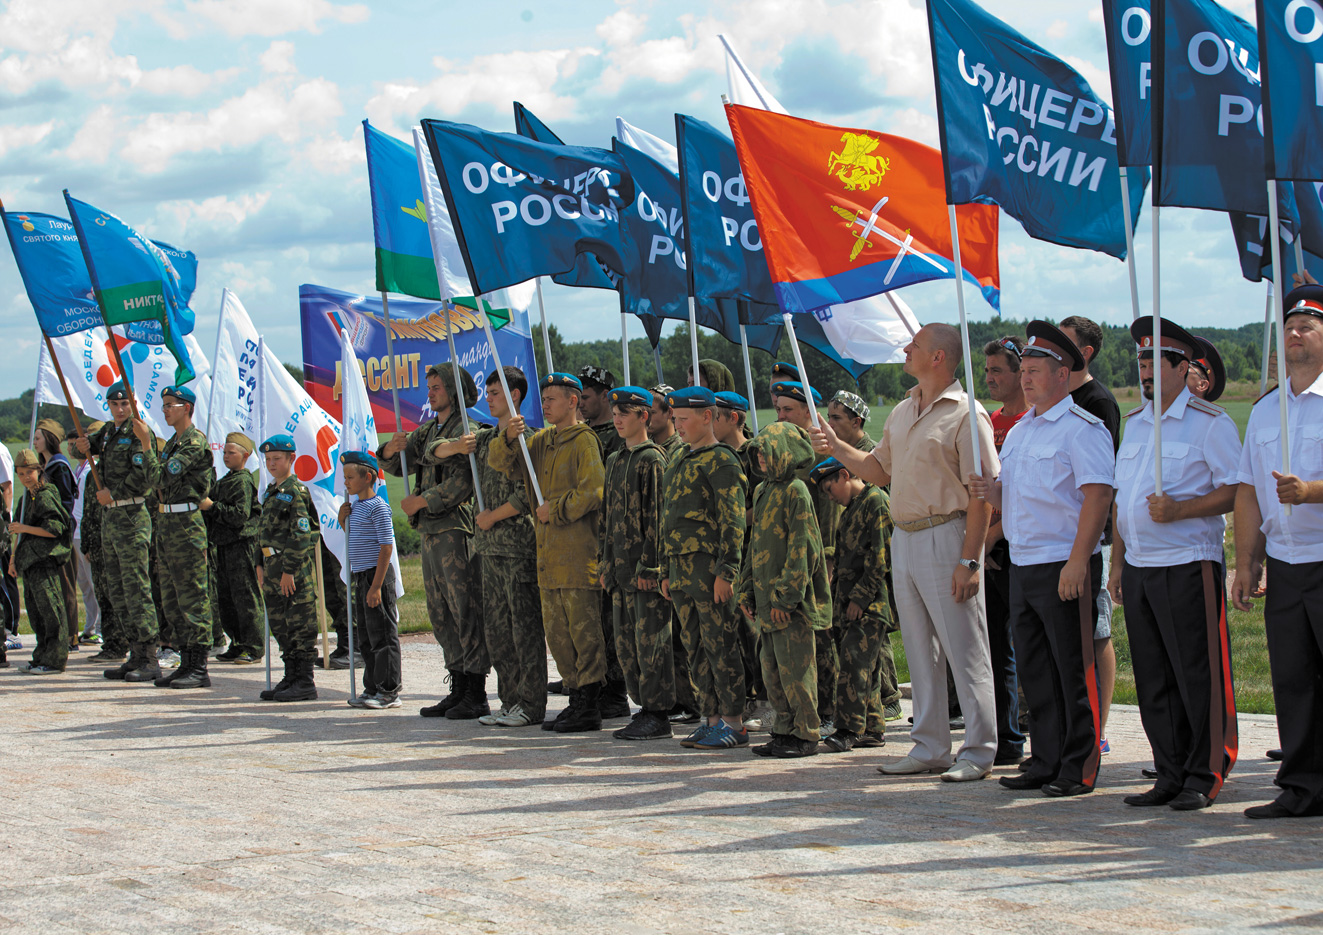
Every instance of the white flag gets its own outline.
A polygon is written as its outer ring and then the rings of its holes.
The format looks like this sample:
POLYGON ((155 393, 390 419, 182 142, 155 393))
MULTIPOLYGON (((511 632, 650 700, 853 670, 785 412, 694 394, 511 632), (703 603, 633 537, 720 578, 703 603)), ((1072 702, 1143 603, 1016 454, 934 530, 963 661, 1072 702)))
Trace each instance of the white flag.
POLYGON ((630 124, 620 117, 616 117, 616 135, 622 143, 642 152, 668 168, 671 173, 679 175, 679 164, 677 147, 666 140, 630 124))
MULTIPOLYGON (((904 362, 904 349, 920 326, 904 300, 890 293, 830 307, 830 318, 819 318, 824 332, 838 355, 860 363, 879 364, 904 362)), ((789 113, 745 65, 725 35, 719 35, 726 52, 726 67, 730 101, 735 104, 785 114, 789 113)))

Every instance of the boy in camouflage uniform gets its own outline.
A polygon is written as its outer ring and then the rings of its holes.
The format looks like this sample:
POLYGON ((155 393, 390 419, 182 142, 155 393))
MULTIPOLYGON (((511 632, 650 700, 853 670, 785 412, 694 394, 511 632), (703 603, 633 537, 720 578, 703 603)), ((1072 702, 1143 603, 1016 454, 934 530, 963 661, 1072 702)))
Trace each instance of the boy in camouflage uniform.
POLYGON ((882 746, 885 721, 882 700, 882 651, 893 616, 888 582, 891 521, 888 494, 853 475, 835 458, 828 458, 813 468, 812 481, 845 508, 838 530, 837 564, 832 581, 833 628, 829 631, 839 650, 840 670, 836 686, 836 728, 823 742, 831 752, 845 752, 856 746, 882 746))
POLYGON ((626 449, 611 454, 606 461, 599 559, 601 582, 612 604, 617 650, 630 694, 642 707, 629 725, 613 733, 617 739, 645 741, 673 736, 668 718, 675 703, 674 667, 670 608, 658 589, 661 574, 660 541, 660 512, 662 477, 665 457, 660 447, 648 438, 647 427, 653 400, 650 391, 632 385, 610 391, 614 426, 626 449))
POLYGON ((256 572, 263 592, 270 628, 282 652, 284 676, 273 688, 259 693, 259 699, 285 702, 317 699, 313 667, 318 632, 315 597, 315 551, 320 535, 319 517, 307 488, 292 474, 297 449, 293 437, 281 434, 270 437, 260 447, 272 480, 263 497, 258 530, 259 558, 256 572))
POLYGON ((216 483, 210 496, 203 499, 200 504, 207 522, 216 593, 215 615, 229 639, 230 647, 217 657, 218 661, 246 665, 261 661, 265 651, 262 601, 256 574, 258 560, 257 531, 260 519, 256 473, 245 467, 254 447, 253 441, 239 431, 226 436, 223 457, 228 472, 216 483))
MULTIPOLYGON (((576 376, 553 372, 541 381, 542 412, 549 426, 525 439, 544 500, 534 511, 538 578, 546 639, 571 701, 554 721, 543 721, 543 729, 564 732, 599 730, 602 722, 599 700, 606 673, 606 657, 600 620, 600 584, 598 576, 597 544, 604 473, 598 440, 590 426, 576 420, 581 384, 576 376)), ((491 442, 488 456, 491 467, 513 478, 528 478, 518 439, 526 427, 522 416, 515 416, 491 442)))
MULTIPOLYGON (((456 441, 443 440, 423 455, 423 464, 439 463, 441 458, 476 455, 485 508, 475 519, 477 529, 472 540, 474 553, 480 558, 484 638, 498 678, 499 710, 478 717, 478 722, 488 726, 519 727, 541 724, 546 711, 547 666, 533 524, 524 485, 491 467, 489 459, 492 442, 507 426, 523 402, 528 388, 524 372, 508 365, 504 369, 516 411, 511 413, 497 373, 491 372, 486 382, 486 399, 490 413, 498 420, 498 427, 483 426, 456 441)), ((534 433, 524 430, 526 441, 534 433)))
POLYGON ((16 519, 8 524, 7 533, 19 537, 8 562, 11 575, 22 578, 24 603, 36 642, 29 664, 18 670, 31 675, 54 674, 64 671, 69 650, 66 634, 67 622, 62 572, 71 555, 72 523, 56 487, 45 480, 40 460, 34 451, 24 448, 14 457, 15 473, 25 489, 21 505, 15 509, 16 519))
MULTIPOLYGON (((101 541, 102 520, 105 509, 99 502, 93 486, 84 497, 82 514, 79 518, 80 546, 90 565, 94 591, 97 596, 101 615, 100 632, 102 640, 101 650, 86 660, 95 663, 119 662, 125 659, 128 649, 128 641, 121 623, 109 598, 111 584, 106 580, 105 561, 101 541)), ((86 426, 85 434, 90 436, 98 434, 106 423, 95 421, 86 426)), ((98 459, 90 458, 95 464, 98 459)))
POLYGON ((716 441, 713 429, 716 413, 716 396, 706 387, 691 387, 669 394, 678 432, 687 443, 665 470, 662 520, 664 573, 662 593, 677 609, 700 713, 707 719, 681 744, 694 749, 718 749, 748 745, 748 735, 742 722, 746 693, 739 644, 739 622, 734 597, 734 585, 739 575, 745 528, 745 480, 736 451, 716 441))
POLYGON ((158 627, 149 559, 152 535, 152 520, 145 503, 159 479, 160 468, 151 428, 134 415, 125 384, 117 382, 105 392, 112 419, 96 435, 79 439, 76 446, 84 455, 99 455, 103 486, 95 496, 103 508, 101 534, 102 555, 105 567, 106 601, 124 630, 131 653, 119 668, 103 670, 105 678, 135 683, 154 681, 161 674, 157 659, 158 627))
POLYGON ((740 590, 740 611, 759 628, 764 682, 776 713, 771 742, 752 748, 755 755, 793 758, 816 755, 821 727, 817 711, 817 677, 814 633, 831 625, 831 599, 812 497, 803 481, 796 476, 796 466, 813 452, 809 441, 797 427, 780 421, 766 427, 755 440, 765 477, 755 496, 754 525, 748 560, 743 565, 740 590))
POLYGON ((477 389, 469 372, 459 369, 462 393, 456 390, 453 363, 433 364, 427 371, 428 399, 435 416, 408 434, 397 432, 376 454, 384 471, 401 476, 401 451, 413 473, 412 493, 399 503, 422 539, 422 568, 427 608, 435 639, 442 648, 451 686, 450 694, 437 703, 420 709, 423 717, 448 717, 452 708, 459 708, 453 719, 474 719, 489 713, 485 683, 490 664, 481 615, 480 564, 473 561, 470 554, 473 531, 473 475, 467 457, 455 456, 424 461, 425 453, 433 451, 440 441, 458 439, 464 432, 459 406, 470 407, 477 402, 477 389))

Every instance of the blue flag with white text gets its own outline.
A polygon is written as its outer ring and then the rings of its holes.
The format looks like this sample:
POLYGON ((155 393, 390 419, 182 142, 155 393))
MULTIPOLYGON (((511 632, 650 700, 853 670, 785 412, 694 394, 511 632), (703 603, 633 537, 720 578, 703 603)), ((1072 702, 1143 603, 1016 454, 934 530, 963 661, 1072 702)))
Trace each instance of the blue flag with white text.
POLYGON ((5 212, 3 220, 16 263, 42 332, 49 337, 63 336, 103 325, 103 320, 95 298, 74 227, 68 220, 47 214, 5 212))
MULTIPOLYGON (((1295 238, 1300 236, 1305 268, 1319 281, 1323 281, 1323 197, 1320 193, 1323 182, 1280 182, 1278 186, 1279 224, 1284 280, 1299 271, 1295 261, 1294 246, 1295 238)), ((1229 216, 1244 278, 1254 282, 1272 278, 1271 242, 1268 236, 1269 219, 1265 216, 1232 212, 1229 216)))
POLYGON ((1151 13, 1149 0, 1102 0, 1115 118, 1115 130, 1120 164, 1126 166, 1150 166, 1152 162, 1151 135, 1151 13))
MULTIPOLYGON (((1075 70, 969 0, 927 0, 937 94, 938 116, 949 204, 996 204, 1019 221, 1031 237, 1062 245, 1096 250, 1124 259, 1126 251, 1117 148, 1111 111, 1075 70)), ((1143 171, 1129 175, 1132 224, 1136 221, 1149 175, 1143 171)))
POLYGON ((1307 180, 1323 179, 1323 5, 1313 0, 1257 0, 1258 48, 1261 63, 1262 97, 1262 123, 1265 146, 1265 164, 1267 178, 1307 180))
POLYGON ((443 188, 473 288, 479 295, 545 275, 554 275, 574 269, 578 256, 591 253, 617 274, 628 276, 632 257, 621 232, 619 212, 634 199, 633 184, 616 154, 601 149, 541 143, 513 134, 497 133, 447 121, 423 120, 422 127, 443 188))

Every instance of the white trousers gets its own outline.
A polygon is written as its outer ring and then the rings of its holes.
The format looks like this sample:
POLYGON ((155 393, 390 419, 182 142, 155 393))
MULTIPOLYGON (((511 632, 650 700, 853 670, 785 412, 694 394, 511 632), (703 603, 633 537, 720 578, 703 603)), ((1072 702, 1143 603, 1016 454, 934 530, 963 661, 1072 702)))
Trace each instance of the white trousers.
POLYGON ((966 726, 965 741, 956 756, 982 768, 991 768, 997 747, 994 694, 983 590, 966 603, 956 603, 951 593, 951 578, 961 556, 966 526, 962 518, 940 526, 911 533, 896 528, 892 538, 893 579, 899 623, 910 671, 914 718, 910 756, 933 767, 946 767, 952 763, 946 671, 949 662, 966 726))

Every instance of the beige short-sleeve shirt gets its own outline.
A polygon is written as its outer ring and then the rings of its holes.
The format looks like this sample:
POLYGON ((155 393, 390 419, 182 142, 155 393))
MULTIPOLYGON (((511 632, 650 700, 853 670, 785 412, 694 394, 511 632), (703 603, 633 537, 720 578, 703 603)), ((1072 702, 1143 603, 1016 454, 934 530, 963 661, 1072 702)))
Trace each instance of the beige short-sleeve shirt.
MULTIPOLYGON (((967 477, 975 472, 967 396, 958 380, 953 382, 921 412, 916 399, 917 387, 888 415, 880 442, 872 453, 891 480, 890 493, 893 522, 913 522, 930 516, 945 515, 968 508, 967 477)), ((982 406, 976 402, 983 477, 996 478, 1000 468, 990 418, 982 406)))

